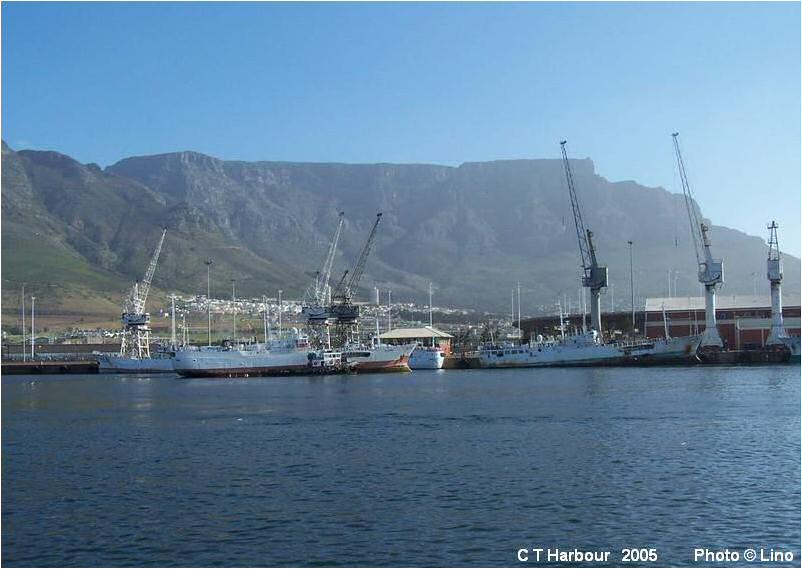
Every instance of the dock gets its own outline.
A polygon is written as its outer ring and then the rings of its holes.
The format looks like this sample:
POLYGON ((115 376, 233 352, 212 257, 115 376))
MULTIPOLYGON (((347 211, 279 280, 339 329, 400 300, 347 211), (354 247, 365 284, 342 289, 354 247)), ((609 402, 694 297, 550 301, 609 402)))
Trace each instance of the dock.
POLYGON ((28 361, 24 362, 20 361, 2 362, 1 367, 2 374, 17 375, 46 374, 97 374, 99 370, 98 361, 84 360, 82 361, 28 361))

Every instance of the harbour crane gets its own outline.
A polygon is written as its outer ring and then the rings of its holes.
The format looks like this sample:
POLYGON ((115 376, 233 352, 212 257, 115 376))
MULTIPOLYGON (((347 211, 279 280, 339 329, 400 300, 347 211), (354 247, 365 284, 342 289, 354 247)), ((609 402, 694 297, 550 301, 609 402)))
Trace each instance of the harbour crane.
POLYGON ((773 221, 767 226, 770 232, 769 239, 769 247, 767 263, 767 277, 770 283, 771 297, 771 307, 772 321, 770 333, 766 341, 766 345, 770 346, 785 345, 785 339, 789 337, 783 325, 781 291, 781 283, 783 276, 783 268, 778 243, 777 230, 779 226, 775 221, 773 221))
POLYGON ((167 229, 165 226, 155 249, 142 281, 134 283, 126 299, 123 309, 122 317, 123 331, 120 354, 123 357, 142 359, 150 358, 150 314, 145 311, 146 302, 166 234, 167 229))
POLYGON ((356 291, 375 240, 377 229, 382 217, 381 211, 377 216, 364 247, 352 271, 345 272, 332 295, 331 311, 336 317, 338 326, 354 324, 359 319, 359 307, 352 304, 353 297, 356 291))
POLYGON ((331 288, 329 284, 331 273, 339 239, 344 221, 344 212, 339 212, 338 223, 333 236, 326 256, 316 274, 314 281, 307 290, 305 294, 305 305, 302 309, 302 315, 306 318, 307 324, 325 324, 333 317, 328 309, 331 303, 331 288))
POLYGON ((678 169, 689 219, 691 234, 698 266, 698 280, 705 288, 705 329, 702 335, 700 346, 700 350, 719 350, 723 348, 723 342, 717 328, 716 317, 716 289, 723 281, 723 263, 721 259, 714 259, 711 252, 710 241, 708 234, 709 226, 700 220, 695 205, 695 201, 690 187, 681 153, 678 139, 679 133, 675 131, 672 135, 678 169))
POLYGON ((560 141, 564 169, 571 202, 582 265, 582 286, 590 289, 591 301, 591 329, 596 331, 600 342, 602 338, 601 311, 600 297, 602 289, 608 286, 608 268, 604 266, 599 266, 593 241, 593 232, 585 228, 582 212, 565 146, 567 141, 560 141))

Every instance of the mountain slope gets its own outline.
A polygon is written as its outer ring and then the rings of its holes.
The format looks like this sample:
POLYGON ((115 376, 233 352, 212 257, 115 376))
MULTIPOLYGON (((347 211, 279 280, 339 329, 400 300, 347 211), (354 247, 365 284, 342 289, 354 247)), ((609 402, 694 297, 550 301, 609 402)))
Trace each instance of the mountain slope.
MULTIPOLYGON (((347 212, 333 279, 352 264, 360 252, 377 210, 384 213, 376 245, 368 263, 360 299, 372 299, 371 287, 392 288, 394 299, 424 301, 429 280, 437 285, 436 303, 499 311, 509 310, 510 290, 518 280, 522 283, 524 312, 550 311, 559 296, 577 297, 579 266, 575 231, 560 160, 525 160, 467 163, 455 168, 435 165, 345 164, 225 161, 193 152, 127 158, 103 170, 52 152, 13 151, 3 147, 3 289, 30 270, 31 231, 48 234, 60 259, 71 259, 48 276, 118 296, 143 272, 162 225, 170 227, 154 285, 163 290, 205 292, 205 259, 213 258, 213 286, 218 296, 229 295, 231 278, 237 279, 238 295, 256 296, 283 288, 289 297, 300 295, 323 256, 340 211, 347 212), (82 281, 75 271, 92 274, 82 281)), ((682 196, 630 182, 609 182, 595 173, 593 163, 587 159, 571 161, 587 224, 594 231, 600 259, 610 267, 611 289, 603 302, 606 311, 613 295, 619 308, 629 307, 629 241, 633 240, 636 297, 666 294, 669 267, 677 271, 677 291, 681 294, 699 294, 682 196)), ((765 241, 716 225, 711 232, 715 254, 725 259, 725 293, 752 294, 755 272, 759 291, 765 291, 765 241)), ((786 256, 785 291, 799 293, 799 260, 786 256)))

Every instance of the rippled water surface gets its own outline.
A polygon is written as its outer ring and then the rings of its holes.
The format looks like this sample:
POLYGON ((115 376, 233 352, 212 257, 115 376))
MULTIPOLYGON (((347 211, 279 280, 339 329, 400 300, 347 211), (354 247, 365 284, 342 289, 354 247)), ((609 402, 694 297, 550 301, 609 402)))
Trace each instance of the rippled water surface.
POLYGON ((2 378, 2 561, 5 566, 98 565, 198 566, 309 565, 516 565, 519 548, 550 547, 613 550, 612 563, 619 566, 621 547, 657 547, 660 565, 692 565, 693 547, 726 548, 765 547, 791 551, 800 565, 800 371, 798 366, 739 368, 528 370, 475 370, 386 375, 186 381, 172 376, 7 376, 2 378))

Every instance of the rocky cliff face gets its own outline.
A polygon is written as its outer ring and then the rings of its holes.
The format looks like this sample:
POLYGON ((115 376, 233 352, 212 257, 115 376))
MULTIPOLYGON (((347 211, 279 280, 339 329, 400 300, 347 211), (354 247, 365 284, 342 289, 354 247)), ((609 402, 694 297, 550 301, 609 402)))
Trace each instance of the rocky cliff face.
MULTIPOLYGON (((377 211, 384 212, 379 238, 362 282, 362 299, 373 298, 367 290, 375 285, 392 288, 395 300, 424 300, 430 279, 437 285, 439 303, 503 311, 509 306, 509 290, 520 280, 529 310, 549 309, 560 295, 577 296, 579 264, 572 214, 559 160, 522 160, 464 164, 456 168, 433 165, 368 165, 225 161, 193 152, 127 158, 104 170, 53 152, 13 152, 3 146, 3 280, 22 270, 16 261, 6 263, 6 220, 26 219, 30 228, 44 222, 58 241, 76 253, 92 267, 126 282, 141 275, 161 226, 170 227, 155 285, 194 293, 205 289, 205 258, 213 258, 217 290, 236 277, 241 294, 258 295, 280 288, 299 296, 323 256, 340 211, 347 215, 335 270, 338 275, 356 260, 377 211)), ((591 160, 572 162, 587 226, 594 231, 600 259, 608 265, 618 304, 629 306, 629 239, 635 242, 636 296, 665 294, 668 268, 679 269, 678 292, 696 295, 695 264, 682 197, 658 188, 646 188, 634 182, 611 183, 596 174, 591 160)), ((716 254, 725 259, 725 292, 752 294, 754 271, 762 292, 766 249, 763 239, 716 226, 711 232, 716 254)), ((786 290, 799 290, 799 263, 790 257, 786 264, 786 290)))

